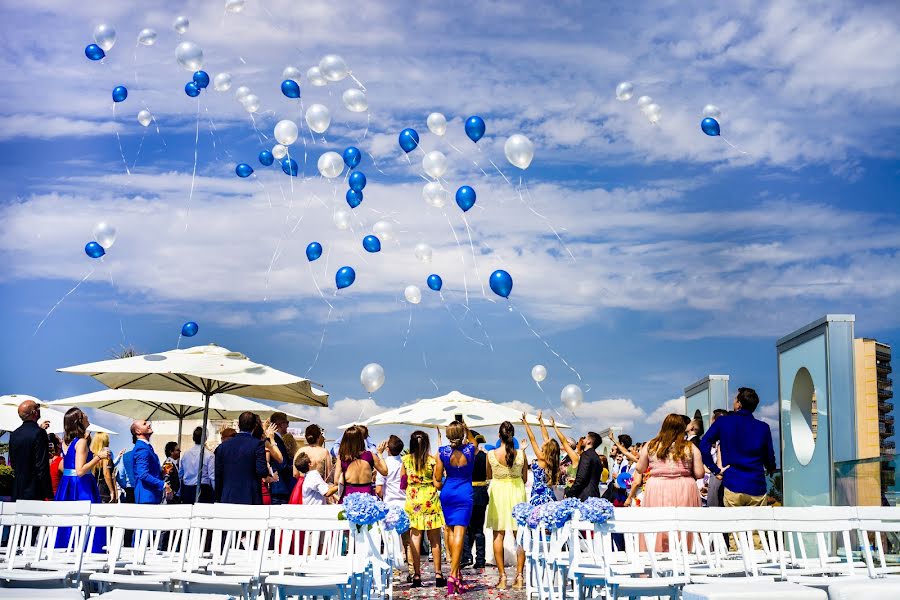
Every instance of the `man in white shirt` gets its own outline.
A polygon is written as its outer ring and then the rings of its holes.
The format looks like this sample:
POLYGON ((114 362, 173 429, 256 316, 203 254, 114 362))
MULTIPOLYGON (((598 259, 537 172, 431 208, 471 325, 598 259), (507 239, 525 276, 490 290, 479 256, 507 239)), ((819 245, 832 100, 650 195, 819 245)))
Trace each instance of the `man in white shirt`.
MULTIPOLYGON (((395 435, 391 435, 388 440, 381 443, 377 449, 379 454, 383 453, 386 448, 389 454, 385 459, 387 470, 387 475, 376 474, 376 495, 390 506, 395 506, 404 511, 406 500, 406 490, 401 488, 401 477, 402 465, 401 454, 404 448, 404 442, 395 435)), ((401 536, 405 556, 409 556, 408 551, 410 540, 409 530, 401 536)), ((408 561, 411 574, 412 572, 412 561, 408 561)), ((407 579, 411 581, 411 577, 407 579)))
MULTIPOLYGON (((196 497, 196 487, 198 483, 199 459, 203 429, 198 426, 193 433, 193 440, 195 445, 184 453, 181 458, 181 476, 182 484, 181 501, 185 504, 194 504, 196 497)), ((215 454, 207 450, 204 454, 204 464, 202 476, 200 480, 200 503, 214 503, 215 454)))
POLYGON ((312 463, 309 457, 305 453, 301 452, 297 457, 295 464, 296 468, 303 478, 302 491, 302 504, 307 505, 324 505, 329 503, 329 499, 338 491, 338 487, 334 485, 330 485, 325 482, 317 469, 311 468, 312 463))

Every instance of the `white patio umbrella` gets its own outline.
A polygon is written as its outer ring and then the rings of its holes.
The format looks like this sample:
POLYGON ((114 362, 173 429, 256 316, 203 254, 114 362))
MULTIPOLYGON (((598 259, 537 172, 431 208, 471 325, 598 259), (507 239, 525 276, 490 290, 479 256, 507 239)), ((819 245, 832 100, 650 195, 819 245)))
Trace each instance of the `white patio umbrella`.
POLYGON ((59 369, 60 372, 90 375, 108 387, 114 389, 173 391, 190 391, 202 393, 204 399, 203 422, 203 434, 199 460, 202 465, 206 439, 210 397, 216 394, 240 391, 243 395, 286 403, 320 406, 327 406, 328 396, 324 391, 312 387, 313 382, 252 361, 242 354, 211 344, 210 345, 103 361, 59 369))
MULTIPOLYGON (((27 395, 12 394, 0 396, 0 435, 18 428, 23 423, 18 416, 18 405, 25 400, 32 400, 41 405, 41 416, 38 422, 50 421, 48 432, 59 433, 64 431, 63 419, 65 411, 61 411, 47 407, 47 404, 34 397, 27 395)), ((88 431, 95 432, 103 432, 114 435, 116 433, 110 430, 93 424, 89 426, 88 431)))
MULTIPOLYGON (((195 417, 204 411, 205 404, 203 395, 196 392, 185 392, 115 389, 108 389, 56 400, 48 403, 49 406, 77 406, 83 408, 99 409, 136 420, 171 421, 178 420, 178 443, 181 443, 183 420, 195 417)), ((229 394, 215 394, 210 397, 209 410, 212 419, 236 419, 245 411, 253 412, 266 419, 276 412, 285 412, 289 421, 307 421, 307 419, 240 396, 229 394)))
MULTIPOLYGON (((456 415, 462 415, 467 425, 473 428, 499 425, 505 421, 515 424, 521 423, 522 411, 511 407, 500 405, 490 401, 469 396, 454 390, 448 394, 434 398, 420 400, 413 404, 385 412, 371 417, 360 424, 368 426, 391 425, 406 425, 416 427, 446 427, 456 419, 456 415)), ((527 421, 531 424, 538 425, 537 415, 527 414, 527 421)), ((559 428, 570 428, 565 424, 557 422, 559 428)), ((348 423, 339 428, 345 429, 355 423, 348 423)))

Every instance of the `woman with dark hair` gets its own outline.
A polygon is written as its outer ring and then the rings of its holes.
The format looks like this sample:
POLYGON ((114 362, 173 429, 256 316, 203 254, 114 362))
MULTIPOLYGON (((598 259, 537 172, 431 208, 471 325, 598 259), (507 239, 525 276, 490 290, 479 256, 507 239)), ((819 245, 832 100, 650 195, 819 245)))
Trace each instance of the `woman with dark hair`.
POLYGON ((352 493, 360 493, 375 495, 374 478, 375 472, 387 475, 387 467, 380 454, 374 454, 366 448, 366 429, 354 425, 345 430, 340 443, 335 473, 335 483, 343 477, 343 491, 339 499, 343 503, 343 498, 352 493))
POLYGON ((435 484, 435 470, 437 462, 434 456, 430 454, 430 438, 424 431, 418 430, 412 433, 409 445, 409 453, 402 458, 401 479, 401 488, 406 480, 406 499, 405 510, 410 519, 411 548, 413 567, 412 588, 422 587, 421 576, 421 550, 422 532, 425 531, 432 550, 436 577, 435 582, 436 587, 443 587, 448 584, 441 571, 441 529, 444 525, 441 504, 435 484))
MULTIPOLYGON (((721 479, 714 476, 709 476, 707 486, 707 506, 712 507, 720 507, 724 506, 723 496, 724 490, 721 479)), ((713 460, 720 469, 722 468, 720 446, 720 442, 718 441, 711 447, 711 453, 713 460)), ((728 411, 721 409, 714 409, 710 422, 710 426, 720 417, 728 414, 728 411)))
POLYGON ((264 440, 266 461, 269 471, 269 475, 261 480, 262 501, 263 505, 271 505, 270 483, 277 478, 277 474, 272 472, 270 464, 272 459, 279 463, 283 460, 282 455, 277 445, 274 441, 276 426, 272 424, 267 420, 264 423, 258 415, 252 414, 255 419, 255 424, 251 434, 253 438, 264 440))
POLYGON ((522 420, 532 448, 536 455, 536 459, 531 465, 533 479, 531 493, 529 500, 531 505, 536 506, 557 500, 552 487, 558 486, 560 473, 560 447, 557 441, 550 438, 543 420, 541 412, 538 412, 538 418, 542 434, 543 444, 539 447, 533 432, 528 422, 526 413, 522 413, 522 420))
POLYGON ((440 499, 445 525, 445 538, 450 557, 450 575, 448 579, 448 596, 462 592, 460 565, 467 526, 470 522, 473 509, 473 497, 472 488, 475 452, 474 440, 464 422, 454 420, 445 430, 449 445, 439 447, 438 458, 434 472, 434 485, 440 492, 440 499))
MULTIPOLYGON (((93 503, 101 503, 98 485, 93 472, 100 464, 111 457, 108 449, 100 450, 95 456, 90 449, 91 435, 86 431, 90 424, 87 416, 76 406, 66 412, 64 419, 64 440, 68 447, 63 460, 63 473, 55 497, 55 501, 67 501, 88 500, 93 503)), ((101 553, 106 543, 106 533, 104 528, 96 528, 94 534, 93 553, 101 553)), ((70 528, 60 528, 57 536, 56 547, 68 547, 70 528)))
POLYGON ((62 445, 58 436, 54 433, 48 434, 50 463, 50 476, 52 485, 53 497, 55 498, 56 493, 60 483, 63 469, 62 464, 63 458, 62 445))
MULTIPOLYGON (((528 467, 523 450, 516 450, 514 439, 515 431, 512 424, 507 421, 500 425, 499 430, 500 446, 488 453, 487 476, 491 483, 489 489, 489 501, 485 526, 493 531, 493 548, 495 561, 499 570, 498 589, 506 589, 506 582, 504 559, 504 543, 506 530, 516 531, 518 526, 512 516, 512 507, 526 501, 525 480, 527 476, 528 467)), ((524 585, 523 574, 525 557, 524 548, 517 548, 516 574, 513 589, 521 589, 524 585)))

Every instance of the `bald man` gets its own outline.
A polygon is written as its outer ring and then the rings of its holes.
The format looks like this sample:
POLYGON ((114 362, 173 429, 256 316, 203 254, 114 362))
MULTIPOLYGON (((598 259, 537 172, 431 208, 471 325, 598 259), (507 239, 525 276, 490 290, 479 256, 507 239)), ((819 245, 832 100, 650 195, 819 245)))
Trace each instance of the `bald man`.
POLYGON ((10 464, 15 474, 12 500, 44 500, 53 498, 49 467, 49 441, 47 432, 38 423, 40 416, 40 407, 34 400, 26 400, 18 406, 18 415, 23 424, 10 434, 9 451, 10 464))

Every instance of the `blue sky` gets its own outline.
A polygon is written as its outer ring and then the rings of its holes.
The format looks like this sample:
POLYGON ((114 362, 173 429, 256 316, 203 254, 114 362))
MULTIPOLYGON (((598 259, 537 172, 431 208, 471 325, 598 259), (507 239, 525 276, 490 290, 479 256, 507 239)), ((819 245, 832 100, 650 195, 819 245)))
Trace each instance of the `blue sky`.
MULTIPOLYGON (((511 300, 547 342, 579 371, 587 394, 578 415, 586 427, 624 426, 639 438, 649 437, 688 384, 708 373, 728 373, 733 386, 755 386, 775 418, 775 339, 826 313, 856 313, 856 333, 894 343, 900 331, 900 231, 897 147, 900 140, 900 16, 891 3, 734 2, 725 4, 559 2, 351 3, 248 0, 242 14, 224 14, 224 2, 95 2, 61 8, 51 0, 2 7, 4 33, 0 183, 0 308, 3 312, 1 391, 52 399, 99 388, 93 380, 54 373, 55 368, 101 359, 124 343, 146 353, 174 348, 182 322, 198 321, 197 343, 215 342, 280 369, 309 376, 332 393, 333 411, 309 415, 332 426, 380 408, 458 389, 472 395, 559 411, 559 389, 578 380, 485 285, 492 269, 505 268, 516 280, 511 300), (293 180, 255 161, 259 151, 273 146, 272 128, 279 119, 303 120, 298 104, 279 94, 282 69, 298 66, 305 107, 316 101, 330 107, 333 125, 313 144, 307 139, 306 177, 293 180), (472 243, 452 199, 443 213, 422 201, 421 152, 408 164, 396 144, 397 133, 408 125, 420 131, 423 149, 444 151, 450 162, 446 188, 473 185, 479 201, 468 214, 472 243), (344 185, 316 178, 317 157, 353 143, 362 149, 369 183, 349 231, 335 228, 333 212, 344 208, 344 185), (352 114, 340 104, 349 79, 320 88, 306 82, 305 71, 327 53, 340 53, 367 90, 370 113, 352 114), (203 91, 198 103, 182 92, 190 74, 175 63, 174 47, 184 39, 201 45, 208 73, 231 72, 235 84, 229 92, 203 91), (520 132, 536 143, 535 160, 523 175, 531 194, 521 199, 488 162, 518 183, 519 172, 503 158, 503 141, 520 132), (92 263, 81 250, 101 219, 118 227, 118 240, 102 263, 92 263), (101 64, 86 60, 82 50, 102 21, 117 28, 118 41, 101 64), (363 256, 359 241, 380 218, 394 223, 395 236, 378 255, 363 256), (700 109, 709 102, 722 108, 722 133, 746 155, 699 131, 700 109), (358 382, 359 370, 370 361, 384 365, 388 381, 369 404, 358 382), (245 84, 262 99, 257 131, 232 92, 245 84), (487 120, 487 134, 476 147, 463 135, 462 121, 473 113, 487 120), (333 273, 344 263, 356 267, 357 283, 334 297, 333 273), (634 102, 648 94, 663 108, 660 123, 651 126, 634 102), (450 127, 443 139, 428 132, 424 118, 434 110, 446 114, 450 127), (59 306, 36 335, 39 320, 94 266, 94 274, 59 306), (303 250, 312 239, 322 242, 328 254, 309 268, 303 250), (550 370, 543 394, 530 379, 530 369, 539 362, 550 370), (433 264, 417 263, 412 248, 421 241, 434 247, 433 264), (635 99, 619 103, 613 91, 622 80, 635 83, 635 99), (445 283, 443 300, 424 286, 428 273, 440 273, 445 283), (137 32, 147 26, 160 33, 154 47, 136 46, 137 32), (423 288, 423 303, 410 307, 402 298, 409 284, 423 288), (112 112, 110 90, 126 84, 130 97, 112 112), (135 114, 146 106, 160 127, 141 128, 135 114), (234 177, 237 161, 256 167, 256 180, 234 177), (182 37, 170 26, 179 13, 192 21, 182 37), (335 307, 330 319, 312 277, 335 307), (198 167, 190 195, 195 148, 198 167)), ((291 153, 300 160, 305 148, 298 140, 291 153)))

